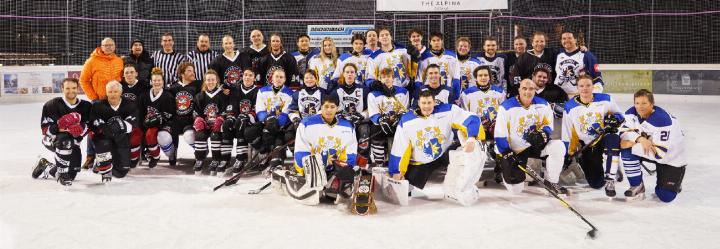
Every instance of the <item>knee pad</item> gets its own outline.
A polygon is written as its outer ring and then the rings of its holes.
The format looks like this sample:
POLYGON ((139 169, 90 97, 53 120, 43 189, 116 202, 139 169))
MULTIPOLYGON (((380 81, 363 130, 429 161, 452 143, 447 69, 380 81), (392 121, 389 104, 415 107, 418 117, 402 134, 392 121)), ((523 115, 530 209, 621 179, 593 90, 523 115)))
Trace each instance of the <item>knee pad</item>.
POLYGON ((165 131, 159 131, 156 136, 157 145, 158 143, 161 147, 174 144, 173 143, 173 139, 172 136, 169 132, 165 131))
POLYGON ((588 182, 588 184, 591 188, 595 189, 599 189, 605 186, 605 180, 601 177, 599 178, 590 178, 586 179, 588 182))
POLYGON ((655 192, 658 198, 663 202, 668 203, 672 201, 676 198, 677 194, 675 191, 658 186, 655 187, 655 192))
POLYGON ((107 173, 111 171, 113 167, 112 162, 112 154, 110 151, 104 152, 99 152, 99 150, 97 154, 96 152, 96 158, 95 167, 98 172, 98 173, 103 174, 107 173))
POLYGON ((145 138, 145 143, 148 145, 153 145, 158 144, 158 135, 159 133, 157 128, 153 127, 152 128, 148 128, 145 132, 144 136, 145 138))
POLYGON ((54 152, 60 155, 69 155, 72 153, 72 149, 75 144, 75 140, 70 137, 66 135, 58 135, 53 142, 53 145, 55 149, 54 152))
POLYGON ((54 135, 45 135, 42 140, 42 143, 45 148, 49 150, 54 152, 55 151, 54 142, 53 144, 55 137, 54 135))
POLYGON ((195 131, 193 130, 185 130, 182 135, 183 138, 186 143, 192 146, 194 144, 195 140, 195 131))

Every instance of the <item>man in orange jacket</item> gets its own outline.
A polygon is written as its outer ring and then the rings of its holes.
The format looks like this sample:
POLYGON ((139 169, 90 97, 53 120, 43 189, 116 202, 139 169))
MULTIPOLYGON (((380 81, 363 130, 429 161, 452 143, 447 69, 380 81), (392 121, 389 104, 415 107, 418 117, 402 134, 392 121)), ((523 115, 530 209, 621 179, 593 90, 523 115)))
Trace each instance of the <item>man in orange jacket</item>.
MULTIPOLYGON (((85 63, 81 72, 79 81, 82 88, 89 100, 94 103, 106 98, 106 84, 111 81, 120 81, 122 78, 123 67, 124 65, 123 61, 119 56, 115 54, 115 42, 110 38, 104 38, 101 42, 101 46, 95 49, 85 63)), ((93 165, 95 156, 94 147, 91 142, 88 142, 87 157, 83 168, 88 168, 93 165)))

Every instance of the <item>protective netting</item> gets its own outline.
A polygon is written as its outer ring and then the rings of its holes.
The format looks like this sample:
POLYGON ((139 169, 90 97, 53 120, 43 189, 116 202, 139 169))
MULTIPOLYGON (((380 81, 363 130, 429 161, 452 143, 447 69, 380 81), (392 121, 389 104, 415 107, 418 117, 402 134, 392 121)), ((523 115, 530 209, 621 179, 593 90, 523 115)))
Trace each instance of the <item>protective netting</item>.
POLYGON ((712 0, 687 1, 673 0, 635 1, 591 0, 582 1, 560 0, 510 0, 508 10, 483 11, 464 13, 408 13, 376 12, 374 0, 304 1, 300 0, 278 1, 254 0, 235 1, 219 0, 192 1, 188 0, 128 1, 113 0, 101 1, 57 0, 6 0, 0 7, 0 64, 81 64, 104 36, 115 38, 118 54, 128 54, 130 40, 138 38, 144 40, 149 51, 160 50, 160 35, 168 31, 174 35, 176 52, 194 50, 197 34, 209 33, 213 49, 220 50, 220 38, 225 34, 234 35, 238 48, 249 45, 249 32, 257 27, 265 32, 267 43, 271 32, 281 32, 286 50, 294 51, 296 35, 307 33, 307 25, 330 24, 371 24, 391 27, 396 41, 407 43, 407 32, 415 27, 425 32, 440 31, 446 35, 446 47, 454 49, 455 39, 460 36, 468 36, 472 39, 473 52, 479 52, 482 38, 489 35, 497 36, 501 49, 512 50, 512 39, 516 34, 528 37, 536 30, 547 32, 549 47, 559 47, 559 32, 569 28, 579 33, 582 41, 596 54, 601 63, 626 64, 645 64, 720 63, 720 48, 716 41, 720 40, 720 1, 712 0))

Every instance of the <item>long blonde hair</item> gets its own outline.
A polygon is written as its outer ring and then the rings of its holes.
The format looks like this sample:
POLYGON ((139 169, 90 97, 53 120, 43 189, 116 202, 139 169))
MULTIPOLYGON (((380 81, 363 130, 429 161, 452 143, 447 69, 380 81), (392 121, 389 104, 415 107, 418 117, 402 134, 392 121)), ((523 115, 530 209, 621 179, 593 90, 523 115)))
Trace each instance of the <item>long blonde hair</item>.
POLYGON ((333 68, 336 67, 336 64, 338 57, 337 49, 333 39, 330 37, 325 37, 322 41, 320 45, 320 53, 319 57, 322 59, 330 59, 332 62, 333 68), (324 44, 327 40, 330 44, 332 48, 331 55, 332 58, 327 58, 324 52, 324 44))

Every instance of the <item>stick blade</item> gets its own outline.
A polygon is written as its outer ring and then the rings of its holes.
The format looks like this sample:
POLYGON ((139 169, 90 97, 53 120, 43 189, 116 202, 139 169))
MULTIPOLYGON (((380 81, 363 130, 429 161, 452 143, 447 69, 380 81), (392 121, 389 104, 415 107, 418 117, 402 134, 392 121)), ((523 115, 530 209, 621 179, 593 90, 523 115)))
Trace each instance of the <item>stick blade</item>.
POLYGON ((597 235, 598 230, 597 229, 593 229, 587 232, 587 236, 591 239, 595 239, 597 235))

